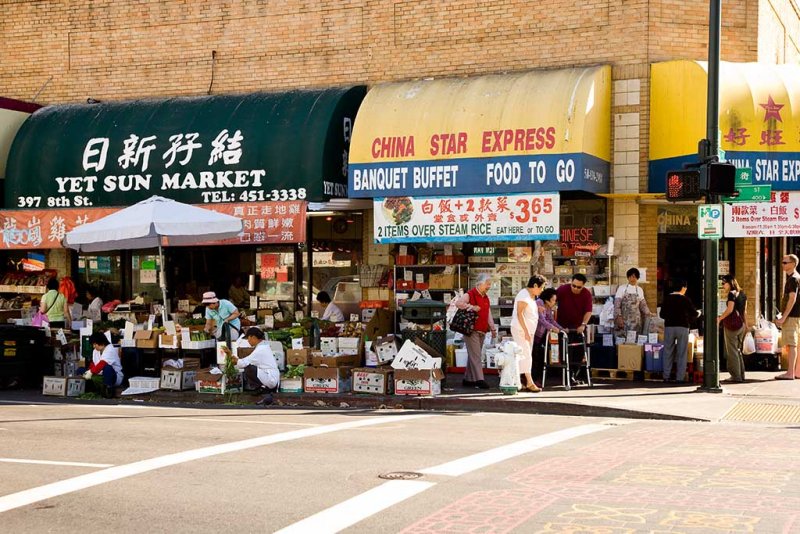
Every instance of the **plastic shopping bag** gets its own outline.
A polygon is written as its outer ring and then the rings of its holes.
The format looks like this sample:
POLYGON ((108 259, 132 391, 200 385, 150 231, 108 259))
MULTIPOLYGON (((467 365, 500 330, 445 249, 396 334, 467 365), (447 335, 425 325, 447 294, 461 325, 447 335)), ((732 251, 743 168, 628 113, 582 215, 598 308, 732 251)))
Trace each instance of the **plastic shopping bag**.
POLYGON ((747 332, 744 338, 743 342, 742 353, 746 355, 754 354, 756 351, 756 347, 755 340, 751 332, 747 332))
POLYGON ((778 339, 780 334, 778 329, 775 324, 762 318, 758 322, 758 326, 754 337, 756 352, 760 353, 775 354, 778 350, 778 339))
POLYGON ((44 325, 49 325, 49 320, 46 314, 42 313, 41 310, 37 310, 37 312, 32 316, 31 321, 32 326, 39 327, 46 326, 44 325))

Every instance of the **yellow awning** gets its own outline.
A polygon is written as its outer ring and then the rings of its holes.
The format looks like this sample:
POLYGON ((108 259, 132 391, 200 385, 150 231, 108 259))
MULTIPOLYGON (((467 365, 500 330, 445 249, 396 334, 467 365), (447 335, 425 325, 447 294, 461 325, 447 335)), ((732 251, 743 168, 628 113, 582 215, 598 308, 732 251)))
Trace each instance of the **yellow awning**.
POLYGON ((349 158, 349 196, 366 198, 405 195, 426 196, 437 195, 572 190, 607 192, 610 155, 611 68, 607 66, 484 76, 470 78, 429 80, 383 84, 370 90, 360 108, 355 122, 349 158))
MULTIPOLYGON (((752 167, 754 183, 772 184, 773 189, 792 190, 800 188, 800 66, 721 62, 720 68, 720 89, 719 106, 720 146, 725 152, 726 159, 740 167, 752 167)), ((683 60, 653 64, 651 71, 650 175, 650 192, 663 191, 666 172, 671 169, 680 169, 683 163, 697 161, 697 142, 706 136, 707 63, 683 60)))

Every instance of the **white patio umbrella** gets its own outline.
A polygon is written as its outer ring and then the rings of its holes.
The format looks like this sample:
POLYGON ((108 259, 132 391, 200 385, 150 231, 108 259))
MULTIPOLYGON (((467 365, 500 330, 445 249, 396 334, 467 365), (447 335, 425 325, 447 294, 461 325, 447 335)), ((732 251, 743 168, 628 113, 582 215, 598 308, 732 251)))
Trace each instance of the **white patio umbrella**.
POLYGON ((167 290, 164 273, 162 238, 167 237, 169 245, 183 245, 225 239, 235 237, 241 233, 243 225, 242 220, 236 217, 182 203, 158 196, 155 196, 90 223, 82 225, 67 233, 63 241, 63 246, 83 252, 91 252, 124 249, 158 248, 160 271, 160 284, 164 301, 162 316, 166 322, 168 310, 167 290))

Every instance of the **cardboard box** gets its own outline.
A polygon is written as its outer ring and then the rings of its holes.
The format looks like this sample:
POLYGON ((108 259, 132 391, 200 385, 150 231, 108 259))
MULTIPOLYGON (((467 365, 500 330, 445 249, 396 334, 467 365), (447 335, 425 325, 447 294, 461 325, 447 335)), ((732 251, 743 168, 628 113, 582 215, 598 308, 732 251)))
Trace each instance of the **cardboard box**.
POLYGON ((281 393, 303 393, 303 377, 298 377, 296 378, 281 378, 279 389, 281 393))
POLYGON ((348 355, 360 355, 362 351, 362 339, 359 337, 340 337, 338 340, 338 353, 348 355))
POLYGON ((308 365, 311 360, 311 349, 307 348, 301 349, 289 349, 286 354, 286 361, 288 365, 296 366, 297 365, 308 365))
POLYGON ((373 349, 377 355, 378 365, 383 364, 390 363, 396 356, 398 352, 396 340, 394 335, 391 334, 387 336, 376 338, 373 344, 373 349))
POLYGON ((364 337, 373 340, 379 337, 385 336, 393 332, 394 324, 394 313, 387 309, 382 308, 376 309, 375 314, 365 327, 364 337))
POLYGON ((617 346, 618 362, 618 370, 640 371, 642 370, 643 346, 635 344, 622 344, 617 346))
POLYGON ((160 389, 180 391, 194 389, 196 379, 197 371, 193 369, 191 370, 165 368, 161 370, 160 389))
POLYGON ((352 391, 355 393, 363 393, 385 395, 392 394, 394 386, 393 375, 393 370, 388 368, 356 368, 352 370, 352 391))
POLYGON ((223 375, 210 373, 208 369, 196 371, 196 378, 195 387, 198 393, 226 394, 233 393, 243 393, 243 375, 240 373, 237 378, 230 381, 223 375))
POLYGON ((406 340, 398 352, 391 365, 395 369, 431 369, 441 367, 441 358, 435 358, 427 351, 415 342, 406 340))
POLYGON ((148 330, 139 330, 134 333, 134 339, 136 342, 136 347, 138 348, 149 349, 158 348, 158 343, 159 341, 154 331, 148 330))
POLYGON ((61 377, 45 376, 43 379, 43 395, 69 397, 77 397, 85 392, 85 380, 81 377, 61 377))
POLYGON ((328 356, 319 356, 315 355, 311 357, 313 367, 354 367, 360 365, 360 355, 350 355, 338 354, 340 355, 328 356))
POLYGON ((175 349, 179 349, 181 345, 180 342, 180 336, 178 335, 161 334, 159 337, 159 347, 162 348, 175 349))
POLYGON ((561 266, 556 266, 554 271, 556 276, 565 276, 572 275, 573 273, 573 267, 570 265, 559 265, 561 266))
POLYGON ((438 369, 396 369, 394 372, 394 386, 396 395, 439 395, 441 392, 441 381, 444 377, 442 370, 438 369))
POLYGON ((161 363, 162 368, 182 370, 195 370, 200 369, 201 365, 201 359, 197 357, 185 357, 180 359, 183 361, 183 368, 176 368, 169 365, 165 365, 165 361, 166 362, 170 360, 175 360, 175 358, 162 358, 161 363))
POLYGON ((661 344, 647 344, 644 346, 645 358, 645 370, 649 372, 656 372, 658 373, 663 372, 663 364, 664 346, 661 344))
POLYGON ((456 282, 456 278, 455 274, 430 274, 429 281, 430 289, 454 289, 456 282))
POLYGON ((304 372, 303 382, 305 393, 342 393, 350 390, 350 378, 352 367, 329 367, 325 368, 307 367, 304 372))
POLYGON ((320 337, 320 349, 324 355, 334 355, 338 352, 339 348, 339 337, 320 337))

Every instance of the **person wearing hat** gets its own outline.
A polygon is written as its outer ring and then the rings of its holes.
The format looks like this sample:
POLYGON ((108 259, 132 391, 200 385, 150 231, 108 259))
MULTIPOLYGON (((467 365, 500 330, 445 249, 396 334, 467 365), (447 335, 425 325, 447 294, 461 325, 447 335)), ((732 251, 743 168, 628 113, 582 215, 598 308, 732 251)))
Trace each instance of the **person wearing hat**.
POLYGON ((88 369, 82 368, 76 370, 87 380, 91 380, 95 376, 102 377, 101 393, 104 398, 113 398, 116 387, 121 385, 123 380, 123 374, 121 361, 119 355, 119 349, 111 344, 106 336, 99 332, 93 332, 90 337, 89 340, 93 348, 93 353, 92 362, 88 369))
POLYGON ((255 347, 252 353, 244 358, 232 357, 236 367, 243 370, 248 384, 256 386, 256 393, 265 395, 257 404, 267 405, 272 403, 272 397, 271 392, 275 391, 279 384, 280 374, 276 360, 269 344, 265 339, 264 331, 257 327, 250 327, 245 334, 247 340, 251 347, 255 347))
POLYGON ((215 292, 204 292, 203 297, 202 304, 206 305, 205 316, 206 320, 205 331, 209 333, 213 333, 217 339, 222 339, 224 335, 224 325, 228 324, 232 330, 231 333, 231 339, 237 339, 242 328, 239 318, 240 313, 238 309, 231 301, 224 299, 217 299, 215 292))

